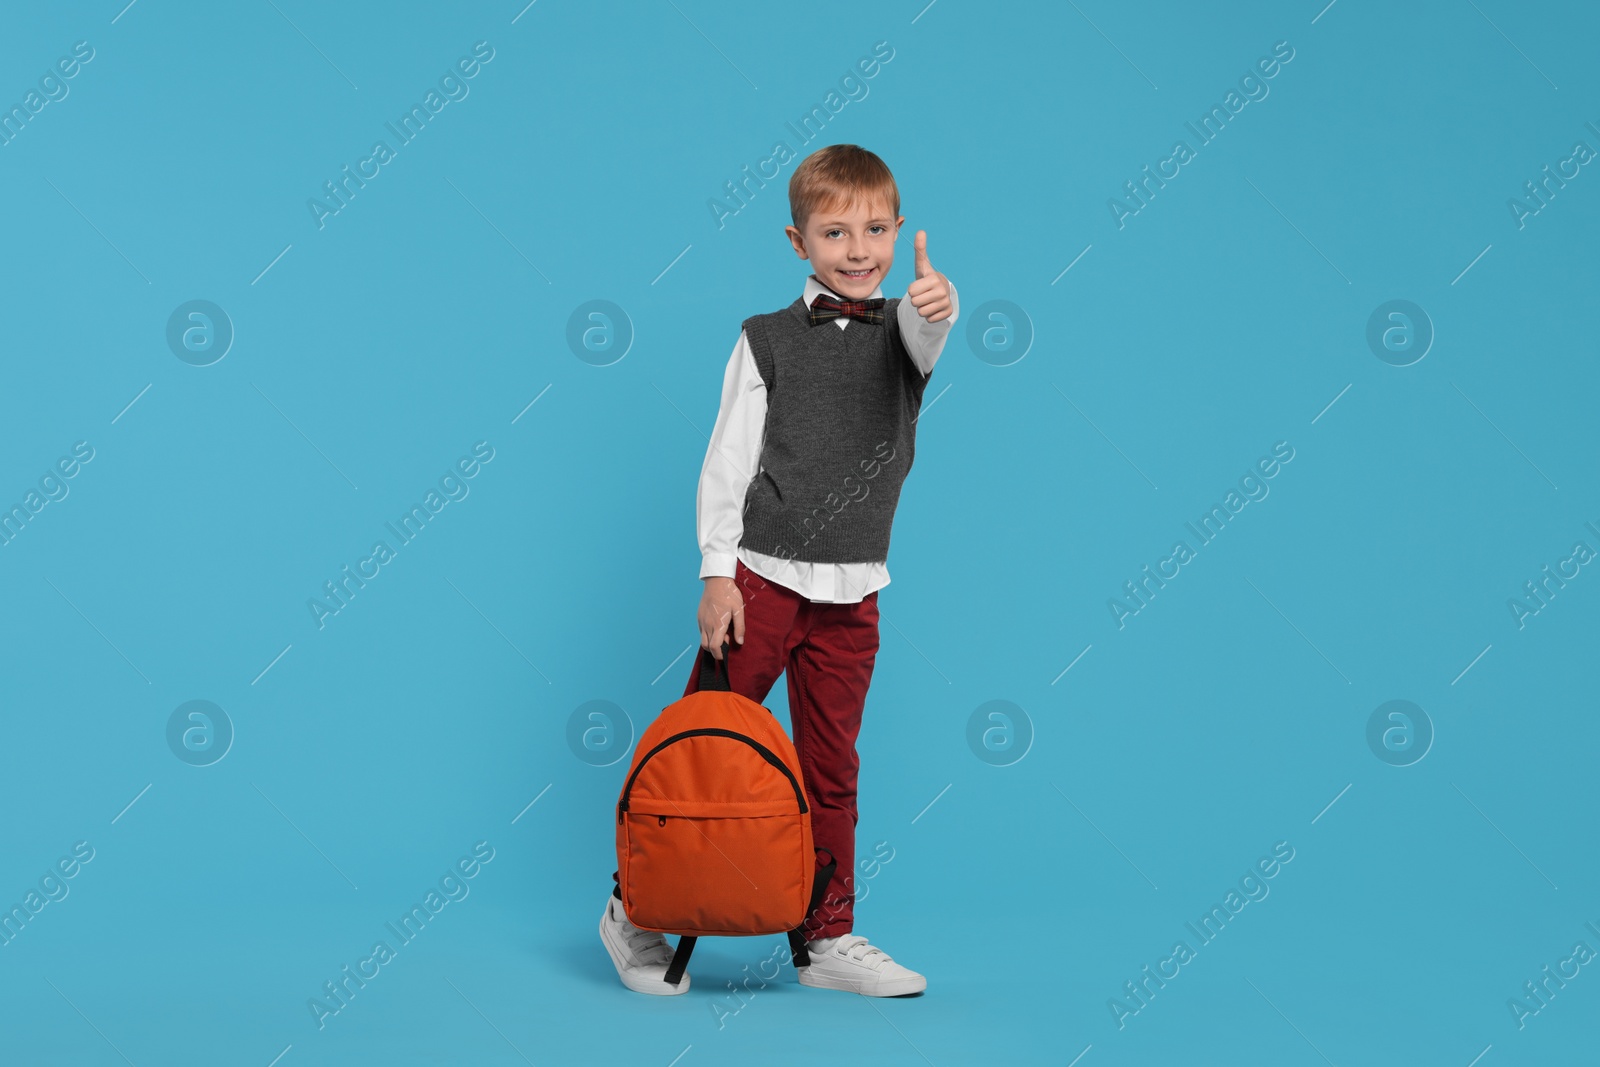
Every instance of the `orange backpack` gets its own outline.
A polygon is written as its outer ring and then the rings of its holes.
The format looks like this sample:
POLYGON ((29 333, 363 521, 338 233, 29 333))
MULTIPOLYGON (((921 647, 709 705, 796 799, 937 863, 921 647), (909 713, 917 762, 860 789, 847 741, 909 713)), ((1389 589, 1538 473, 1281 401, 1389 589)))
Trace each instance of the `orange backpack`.
POLYGON ((623 906, 630 922, 643 929, 680 936, 665 981, 678 985, 699 935, 741 936, 786 932, 795 966, 809 966, 801 925, 818 903, 836 868, 831 856, 825 867, 812 840, 809 809, 795 747, 773 714, 762 705, 730 690, 725 668, 729 645, 722 643, 723 668, 702 648, 697 690, 668 706, 641 735, 617 805, 618 878, 623 906))

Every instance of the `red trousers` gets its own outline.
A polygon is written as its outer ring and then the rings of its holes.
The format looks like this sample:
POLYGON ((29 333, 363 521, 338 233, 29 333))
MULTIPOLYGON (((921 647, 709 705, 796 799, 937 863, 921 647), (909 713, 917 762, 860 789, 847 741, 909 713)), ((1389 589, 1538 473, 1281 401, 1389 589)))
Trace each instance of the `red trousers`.
MULTIPOLYGON (((762 704, 781 672, 787 676, 792 736, 803 772, 803 784, 810 809, 814 845, 831 853, 838 864, 821 903, 802 928, 808 941, 837 936, 852 931, 859 758, 855 746, 879 643, 877 590, 855 604, 814 603, 796 591, 767 580, 737 560, 735 578, 744 601, 745 641, 737 643, 730 619, 726 670, 731 690, 762 704)), ((696 691, 702 650, 693 663, 684 696, 696 691)))
MULTIPOLYGON (((738 560, 735 578, 744 601, 745 641, 736 643, 730 622, 727 673, 731 689, 761 704, 782 672, 787 679, 792 735, 802 769, 815 846, 830 852, 838 864, 822 902, 803 926, 808 940, 839 936, 852 930, 859 758, 855 747, 879 643, 877 590, 855 604, 814 603, 795 591, 763 578, 738 560)), ((685 689, 685 696, 697 689, 699 656, 685 689)))

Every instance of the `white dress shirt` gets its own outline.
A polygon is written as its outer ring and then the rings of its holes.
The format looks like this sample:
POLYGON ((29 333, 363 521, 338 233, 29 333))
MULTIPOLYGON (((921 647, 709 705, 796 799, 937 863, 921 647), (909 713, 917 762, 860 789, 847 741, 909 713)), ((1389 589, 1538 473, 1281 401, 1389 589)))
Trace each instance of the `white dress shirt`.
MULTIPOLYGON (((736 559, 766 579, 794 590, 816 603, 856 603, 890 582, 886 561, 843 563, 803 562, 755 552, 740 545, 746 489, 760 470, 759 460, 764 442, 767 392, 742 329, 725 372, 719 411, 700 477, 697 498, 697 529, 702 556, 701 579, 713 576, 735 577, 736 559)), ((939 357, 959 311, 955 286, 950 284, 951 316, 937 323, 927 322, 906 297, 896 307, 901 337, 910 357, 926 379, 939 357)), ((812 276, 807 278, 802 299, 807 308, 819 293, 846 300, 812 276)), ((861 329, 883 328, 842 317, 814 328, 861 329)), ((869 299, 882 297, 882 285, 875 288, 869 299)))

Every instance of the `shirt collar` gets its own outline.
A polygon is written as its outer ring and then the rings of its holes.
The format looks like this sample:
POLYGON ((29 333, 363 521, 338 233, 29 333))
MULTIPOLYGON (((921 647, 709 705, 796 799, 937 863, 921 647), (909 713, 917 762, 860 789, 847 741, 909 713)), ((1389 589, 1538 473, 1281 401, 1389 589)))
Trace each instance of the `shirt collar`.
MULTIPOLYGON (((817 295, 825 293, 839 300, 848 300, 816 279, 816 275, 808 275, 802 297, 802 301, 805 307, 809 308, 817 295)), ((882 298, 882 285, 878 284, 868 299, 882 298)))

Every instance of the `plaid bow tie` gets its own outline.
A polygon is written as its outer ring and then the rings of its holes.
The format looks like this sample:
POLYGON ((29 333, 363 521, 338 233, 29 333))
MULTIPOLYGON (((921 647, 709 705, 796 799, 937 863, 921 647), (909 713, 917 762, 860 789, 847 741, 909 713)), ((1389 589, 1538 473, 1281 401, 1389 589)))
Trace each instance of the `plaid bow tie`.
POLYGON ((886 303, 886 299, 878 298, 859 301, 840 301, 824 293, 819 295, 814 299, 809 312, 810 322, 813 326, 842 317, 851 317, 870 324, 882 324, 884 320, 882 309, 886 303))

